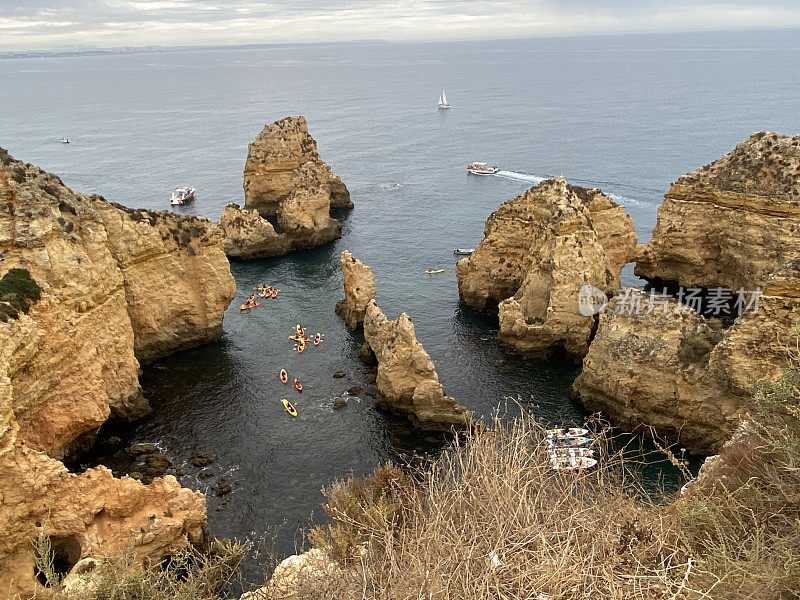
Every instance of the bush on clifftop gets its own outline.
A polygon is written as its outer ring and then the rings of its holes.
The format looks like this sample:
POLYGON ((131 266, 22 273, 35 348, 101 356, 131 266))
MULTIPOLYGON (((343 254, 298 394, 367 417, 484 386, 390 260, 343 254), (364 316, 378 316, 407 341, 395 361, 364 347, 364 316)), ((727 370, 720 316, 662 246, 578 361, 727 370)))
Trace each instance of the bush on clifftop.
POLYGON ((4 322, 18 317, 20 312, 27 314, 31 304, 41 299, 41 289, 32 278, 26 269, 12 268, 0 280, 0 321, 4 322))

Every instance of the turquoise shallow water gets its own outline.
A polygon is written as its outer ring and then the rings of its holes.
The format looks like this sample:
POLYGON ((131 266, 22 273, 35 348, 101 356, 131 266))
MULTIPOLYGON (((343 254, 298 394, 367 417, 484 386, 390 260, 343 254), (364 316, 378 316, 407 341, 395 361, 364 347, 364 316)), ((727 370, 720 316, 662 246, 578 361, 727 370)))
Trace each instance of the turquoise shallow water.
MULTIPOLYGON (((496 346, 497 320, 469 311, 458 303, 452 248, 478 244, 486 217, 504 200, 523 192, 536 178, 562 174, 575 184, 599 187, 615 196, 635 219, 640 241, 647 241, 662 196, 671 181, 726 152, 755 130, 796 133, 800 107, 794 74, 800 72, 800 37, 797 33, 767 32, 583 38, 436 44, 339 44, 0 61, 0 78, 4 83, 0 143, 14 155, 60 175, 67 185, 131 206, 166 209, 171 188, 188 182, 198 188, 198 202, 184 210, 216 219, 227 202, 242 202, 242 174, 248 143, 266 123, 290 114, 305 114, 323 157, 348 185, 357 208, 345 216, 341 241, 282 259, 232 264, 239 294, 225 317, 225 335, 220 342, 172 356, 144 369, 143 383, 154 414, 120 432, 127 441, 156 441, 183 466, 194 451, 209 450, 221 456, 213 469, 235 484, 225 502, 209 495, 210 525, 216 535, 244 536, 285 522, 278 548, 290 550, 294 529, 320 513, 321 487, 339 477, 368 472, 379 462, 407 452, 440 448, 439 438, 414 431, 404 421, 378 412, 367 394, 348 398, 348 408, 333 412, 331 403, 353 385, 367 388, 367 373, 356 358, 361 340, 349 334, 332 310, 342 294, 338 255, 347 248, 375 270, 379 303, 391 318, 408 311, 449 393, 484 417, 512 396, 550 424, 579 423, 587 416, 568 399, 568 388, 579 369, 572 364, 526 362, 505 356, 496 346), (296 322, 326 335, 323 344, 298 357, 287 338, 296 322), (281 288, 279 297, 246 314, 235 308, 261 281, 281 288), (514 173, 506 177, 469 177, 462 165, 484 159, 514 173), (304 381, 303 395, 283 387, 276 378, 281 366, 304 381), (281 396, 297 399, 300 417, 290 420, 279 403, 281 396), (438 113, 435 102, 443 86, 454 108, 438 113), (428 267, 444 267, 442 275, 425 276, 428 267), (336 369, 348 373, 345 379, 331 378, 336 369), (57 142, 63 135, 73 139, 68 147, 57 142)), ((217 479, 201 480, 190 465, 183 483, 206 491, 217 479)), ((655 468, 647 476, 655 483, 661 473, 673 489, 680 483, 674 472, 655 468)), ((628 267, 624 283, 640 285, 628 267)))

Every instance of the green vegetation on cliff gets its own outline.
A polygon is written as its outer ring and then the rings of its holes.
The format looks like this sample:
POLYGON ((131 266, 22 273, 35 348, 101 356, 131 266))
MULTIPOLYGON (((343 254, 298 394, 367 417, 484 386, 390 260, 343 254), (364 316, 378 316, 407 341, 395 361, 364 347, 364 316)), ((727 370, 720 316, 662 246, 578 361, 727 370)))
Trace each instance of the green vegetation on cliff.
POLYGON ((41 289, 31 276, 27 269, 11 268, 0 280, 0 322, 5 322, 18 317, 20 312, 27 314, 31 304, 41 298, 41 289))

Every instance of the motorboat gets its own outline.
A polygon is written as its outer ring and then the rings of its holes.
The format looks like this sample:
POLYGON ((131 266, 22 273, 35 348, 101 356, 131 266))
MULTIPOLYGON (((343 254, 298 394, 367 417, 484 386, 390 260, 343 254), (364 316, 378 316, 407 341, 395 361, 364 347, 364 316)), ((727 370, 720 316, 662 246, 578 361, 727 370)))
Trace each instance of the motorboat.
POLYGON ((61 138, 60 142, 63 144, 69 144, 70 142, 69 138, 61 138))
POLYGON ((587 436, 589 430, 585 428, 572 427, 567 429, 561 428, 550 429, 546 430, 546 435, 573 437, 580 437, 587 436))
POLYGON ((443 89, 440 95, 438 102, 438 109, 442 110, 445 109, 450 109, 451 107, 447 100, 446 94, 444 89, 443 89))
POLYGON ((583 456, 553 456, 551 459, 551 463, 553 470, 578 470, 587 469, 595 466, 598 461, 594 458, 583 456))
POLYGON ((195 188, 188 186, 180 187, 173 190, 171 197, 171 205, 182 205, 194 201, 195 197, 195 188))
POLYGON ((465 167, 468 173, 479 175, 490 175, 498 173, 500 169, 499 166, 490 166, 486 163, 482 162, 474 162, 469 164, 465 167))
POLYGON ((594 449, 583 447, 555 447, 548 452, 552 458, 553 456, 560 457, 564 456, 571 457, 593 457, 595 453, 594 449))
POLYGON ((472 254, 475 250, 474 248, 457 248, 453 251, 455 255, 460 255, 467 256, 472 254))
POLYGON ((441 273, 445 270, 443 269, 428 269, 424 272, 427 274, 436 274, 441 273))

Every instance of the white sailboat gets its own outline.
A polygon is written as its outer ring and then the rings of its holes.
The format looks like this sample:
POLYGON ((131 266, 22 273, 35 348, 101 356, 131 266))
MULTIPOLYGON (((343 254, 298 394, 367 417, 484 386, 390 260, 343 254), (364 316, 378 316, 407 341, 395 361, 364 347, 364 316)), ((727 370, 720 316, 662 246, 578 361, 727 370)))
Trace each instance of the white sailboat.
POLYGON ((443 89, 440 95, 438 102, 438 107, 440 110, 443 109, 449 109, 451 106, 447 101, 445 90, 443 89))

